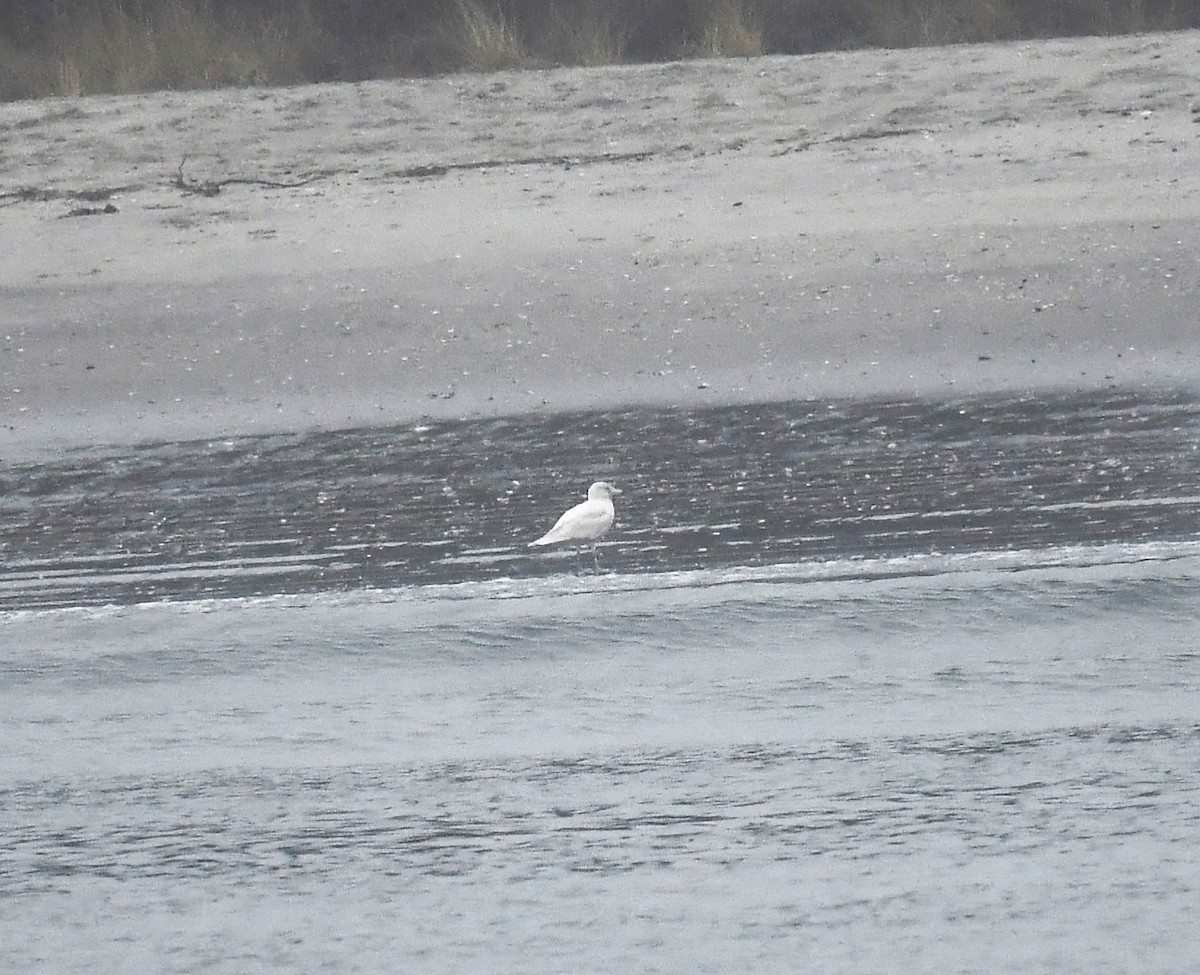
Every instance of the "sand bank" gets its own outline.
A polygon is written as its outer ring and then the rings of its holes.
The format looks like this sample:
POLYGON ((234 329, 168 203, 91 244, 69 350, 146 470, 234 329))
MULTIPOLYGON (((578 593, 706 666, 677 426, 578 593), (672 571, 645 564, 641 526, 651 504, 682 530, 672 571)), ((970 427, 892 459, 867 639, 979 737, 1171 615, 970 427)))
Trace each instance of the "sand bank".
POLYGON ((111 443, 648 403, 707 404, 784 398, 957 395, 1113 385, 1200 386, 1200 33, 454 77, 428 80, 26 102, 0 105, 0 447, 10 457, 96 442, 111 443))

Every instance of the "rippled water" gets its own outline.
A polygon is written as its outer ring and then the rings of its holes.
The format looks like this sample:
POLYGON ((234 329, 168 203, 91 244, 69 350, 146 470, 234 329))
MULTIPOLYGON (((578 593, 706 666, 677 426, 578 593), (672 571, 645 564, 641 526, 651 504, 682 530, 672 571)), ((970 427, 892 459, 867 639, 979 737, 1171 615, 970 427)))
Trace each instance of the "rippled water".
POLYGON ((0 968, 15 971, 733 971, 1194 972, 1200 955, 1190 930, 1200 881, 1200 518, 1197 403, 1114 393, 1069 399, 939 404, 788 404, 739 410, 544 419, 83 452, 51 465, 3 469, 0 688, 0 968), (595 574, 567 556, 529 557, 522 544, 596 475, 623 484, 619 522, 595 574))
POLYGON ((602 550, 605 569, 629 573, 929 552, 953 552, 1192 536, 1200 514, 1200 404, 1185 396, 1142 397, 1115 391, 1068 397, 926 402, 802 402, 693 411, 664 410, 487 420, 293 436, 255 436, 226 441, 153 444, 131 451, 81 450, 56 463, 0 466, 0 607, 400 586, 563 572, 562 558, 528 555, 524 545, 599 478, 622 486, 617 529, 602 550))

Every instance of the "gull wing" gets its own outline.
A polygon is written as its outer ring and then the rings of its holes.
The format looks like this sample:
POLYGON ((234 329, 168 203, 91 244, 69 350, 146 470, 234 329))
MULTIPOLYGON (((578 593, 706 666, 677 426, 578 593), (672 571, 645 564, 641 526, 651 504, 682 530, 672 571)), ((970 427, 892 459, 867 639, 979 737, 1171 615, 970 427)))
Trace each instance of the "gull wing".
POLYGON ((568 541, 590 541, 599 538, 611 526, 613 519, 613 509, 610 502, 595 500, 588 500, 573 507, 563 514, 547 533, 529 544, 534 545, 544 545, 568 541))

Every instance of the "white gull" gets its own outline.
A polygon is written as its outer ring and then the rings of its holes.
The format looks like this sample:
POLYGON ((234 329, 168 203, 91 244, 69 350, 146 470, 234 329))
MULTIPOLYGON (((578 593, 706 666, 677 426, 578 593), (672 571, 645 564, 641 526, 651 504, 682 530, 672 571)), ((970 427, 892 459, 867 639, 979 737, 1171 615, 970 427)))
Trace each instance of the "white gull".
POLYGON ((609 483, 601 481, 592 484, 588 491, 587 500, 576 505, 562 514, 551 529, 539 538, 527 544, 532 547, 563 543, 591 543, 594 561, 596 557, 595 542, 608 531, 614 520, 613 496, 622 492, 609 483))

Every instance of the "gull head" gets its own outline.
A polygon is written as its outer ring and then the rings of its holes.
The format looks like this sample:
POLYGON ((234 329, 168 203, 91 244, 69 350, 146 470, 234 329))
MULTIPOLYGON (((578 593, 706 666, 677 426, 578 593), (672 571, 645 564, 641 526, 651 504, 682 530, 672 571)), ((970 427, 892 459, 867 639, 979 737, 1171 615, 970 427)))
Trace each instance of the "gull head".
POLYGON ((620 489, 617 488, 607 482, 601 481, 593 483, 589 488, 587 494, 588 500, 611 500, 613 496, 621 493, 620 489))

